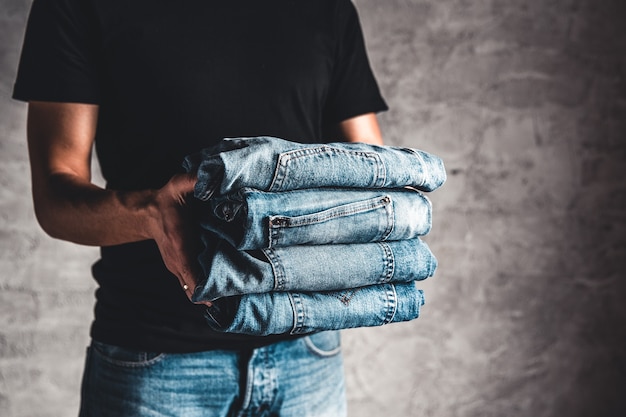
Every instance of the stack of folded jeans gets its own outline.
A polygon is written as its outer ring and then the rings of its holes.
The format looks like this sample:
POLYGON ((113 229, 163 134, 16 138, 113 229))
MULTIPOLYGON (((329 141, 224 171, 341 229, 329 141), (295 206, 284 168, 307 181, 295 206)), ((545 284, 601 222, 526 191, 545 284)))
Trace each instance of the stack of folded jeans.
POLYGON ((354 143, 302 144, 271 137, 223 139, 218 145, 185 158, 185 169, 199 174, 194 195, 201 201, 200 222, 205 249, 199 258, 206 279, 197 286, 193 301, 212 301, 205 314, 209 325, 217 331, 258 335, 281 334, 303 334, 317 331, 387 324, 415 319, 423 302, 423 294, 414 283, 433 275, 438 263, 426 244, 419 238, 431 229, 431 202, 419 191, 434 191, 447 179, 442 161, 436 156, 415 149, 354 143))

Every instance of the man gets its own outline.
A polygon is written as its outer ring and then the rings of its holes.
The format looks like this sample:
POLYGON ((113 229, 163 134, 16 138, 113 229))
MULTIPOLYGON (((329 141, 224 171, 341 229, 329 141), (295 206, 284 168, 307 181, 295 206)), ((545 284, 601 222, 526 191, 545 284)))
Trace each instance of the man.
POLYGON ((198 280, 197 243, 189 206, 196 177, 181 171, 182 158, 225 137, 270 135, 309 143, 340 140, 383 143, 375 114, 386 109, 367 60, 357 13, 349 0, 281 0, 262 2, 247 0, 230 2, 146 0, 34 0, 13 97, 28 102, 28 139, 35 209, 39 223, 50 236, 86 245, 101 246, 101 258, 92 269, 99 286, 92 335, 83 382, 81 416, 345 416, 345 403, 338 335, 334 331, 303 337, 284 335, 263 338, 213 333, 202 319, 203 306, 188 301, 198 280), (94 142, 107 185, 104 190, 91 182, 91 155, 94 142))

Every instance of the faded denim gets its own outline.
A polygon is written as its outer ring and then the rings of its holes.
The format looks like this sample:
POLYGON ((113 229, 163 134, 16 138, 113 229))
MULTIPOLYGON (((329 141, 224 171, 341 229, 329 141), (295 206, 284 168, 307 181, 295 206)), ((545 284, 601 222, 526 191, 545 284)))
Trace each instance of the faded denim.
POLYGON ((214 302, 213 306, 207 308, 205 315, 210 326, 217 331, 263 336, 273 334, 305 334, 319 331, 384 325, 389 323, 413 320, 419 316, 420 307, 424 304, 423 291, 416 288, 415 283, 383 284, 339 291, 307 293, 303 292, 274 292, 223 298, 214 302))
POLYGON ((306 245, 285 247, 269 248, 258 251, 239 251, 227 242, 207 233, 204 237, 207 246, 199 259, 204 271, 206 280, 198 285, 192 298, 193 301, 213 301, 220 297, 276 291, 293 291, 297 292, 338 290, 392 282, 407 282, 424 279, 433 275, 437 266, 437 261, 427 245, 418 238, 398 241, 355 244, 306 245))
POLYGON ((225 239, 239 250, 249 250, 300 245, 315 245, 345 243, 363 243, 411 239, 427 234, 431 227, 432 208, 428 199, 421 193, 412 189, 382 190, 332 189, 311 189, 281 192, 265 192, 249 188, 245 188, 227 196, 211 198, 202 211, 201 226, 225 239))
POLYGON ((198 180, 195 187, 195 196, 201 200, 207 200, 214 195, 226 195, 246 187, 275 192, 309 188, 330 187, 343 187, 369 189, 413 187, 423 191, 433 191, 445 182, 446 175, 443 163, 437 156, 416 149, 356 143, 303 144, 270 137, 224 139, 218 144, 186 158, 183 165, 188 172, 198 171, 198 180))
POLYGON ((436 156, 415 149, 355 143, 302 144, 270 137, 225 139, 215 146, 185 158, 184 167, 189 172, 198 172, 194 195, 200 200, 202 233, 205 249, 199 258, 206 280, 196 287, 192 301, 213 301, 206 311, 207 322, 214 330, 261 336, 286 333, 299 334, 354 327, 375 326, 418 318, 424 294, 416 288, 416 281, 432 276, 437 266, 437 261, 426 244, 417 237, 429 232, 431 224, 431 203, 418 191, 433 191, 444 183, 446 175, 442 161, 436 156))
POLYGON ((215 350, 187 353, 165 353, 140 351, 93 341, 88 350, 82 385, 80 417, 158 417, 173 416, 196 417, 256 417, 268 415, 286 417, 343 417, 347 416, 342 357, 339 332, 322 332, 254 349, 242 350, 215 350))

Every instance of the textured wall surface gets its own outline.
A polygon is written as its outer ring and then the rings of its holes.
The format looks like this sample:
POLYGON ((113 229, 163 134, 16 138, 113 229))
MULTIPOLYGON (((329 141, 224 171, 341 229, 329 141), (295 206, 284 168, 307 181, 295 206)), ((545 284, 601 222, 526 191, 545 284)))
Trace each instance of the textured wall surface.
MULTIPOLYGON (((626 3, 622 0, 357 0, 373 67, 392 110, 380 117, 388 144, 418 147, 441 155, 448 164, 449 182, 432 196, 435 210, 434 227, 428 241, 441 263, 437 275, 423 284, 428 299, 421 318, 415 322, 343 332, 351 416, 513 417, 622 417, 626 415, 626 36, 626 3)), ((25 106, 10 99, 29 0, 0 0, 0 417, 75 416, 80 378, 95 288, 88 271, 98 251, 50 239, 36 226, 29 193, 29 174, 25 142, 25 106)))

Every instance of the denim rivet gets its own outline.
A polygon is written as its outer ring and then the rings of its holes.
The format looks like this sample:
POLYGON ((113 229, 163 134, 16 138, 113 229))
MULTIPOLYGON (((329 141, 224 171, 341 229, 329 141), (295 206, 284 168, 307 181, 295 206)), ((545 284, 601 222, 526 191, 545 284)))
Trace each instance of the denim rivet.
POLYGON ((286 223, 285 219, 275 218, 271 220, 271 224, 274 226, 278 226, 285 225, 286 223))

